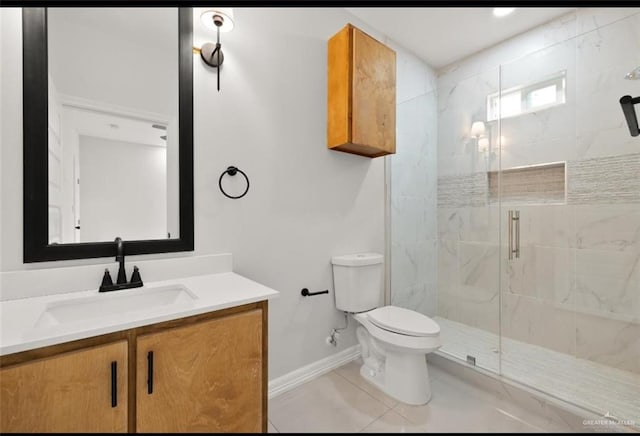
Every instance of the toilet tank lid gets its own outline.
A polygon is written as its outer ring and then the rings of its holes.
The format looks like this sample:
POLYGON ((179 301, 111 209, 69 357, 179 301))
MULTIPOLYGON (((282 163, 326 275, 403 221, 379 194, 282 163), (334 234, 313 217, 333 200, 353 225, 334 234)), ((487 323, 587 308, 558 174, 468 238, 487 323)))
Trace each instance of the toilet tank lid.
POLYGON ((352 266, 360 266, 380 264, 384 262, 384 256, 380 254, 376 253, 358 253, 354 254, 350 254, 346 255, 334 256, 331 258, 331 262, 333 265, 352 266))

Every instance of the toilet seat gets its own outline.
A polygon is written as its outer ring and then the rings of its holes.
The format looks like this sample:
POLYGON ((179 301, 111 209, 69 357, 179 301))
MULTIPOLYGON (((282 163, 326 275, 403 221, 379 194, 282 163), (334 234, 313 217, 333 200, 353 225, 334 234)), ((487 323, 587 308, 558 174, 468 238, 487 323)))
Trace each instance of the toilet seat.
POLYGON ((420 313, 404 308, 389 305, 366 312, 366 316, 371 323, 380 328, 397 334, 420 337, 434 337, 439 335, 440 331, 439 325, 430 318, 420 313))
POLYGON ((372 311, 353 314, 353 317, 368 331, 371 336, 393 348, 411 353, 426 353, 434 351, 441 346, 441 338, 439 333, 431 336, 422 336, 410 335, 393 331, 387 328, 381 327, 373 323, 371 318, 367 315, 372 311))

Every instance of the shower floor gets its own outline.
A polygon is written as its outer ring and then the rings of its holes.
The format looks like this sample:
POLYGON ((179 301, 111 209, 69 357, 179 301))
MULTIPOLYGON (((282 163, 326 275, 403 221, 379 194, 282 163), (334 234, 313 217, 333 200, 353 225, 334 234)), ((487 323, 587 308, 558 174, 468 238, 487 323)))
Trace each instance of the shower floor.
MULTIPOLYGON (((636 428, 640 427, 640 375, 618 369, 548 349, 503 337, 502 342, 502 375, 546 393, 597 413, 609 413, 619 419, 635 421, 636 428)), ((440 351, 465 360, 468 354, 476 358, 476 366, 498 373, 499 368, 498 335, 440 317, 435 317, 436 322, 440 325, 443 345, 440 351)))

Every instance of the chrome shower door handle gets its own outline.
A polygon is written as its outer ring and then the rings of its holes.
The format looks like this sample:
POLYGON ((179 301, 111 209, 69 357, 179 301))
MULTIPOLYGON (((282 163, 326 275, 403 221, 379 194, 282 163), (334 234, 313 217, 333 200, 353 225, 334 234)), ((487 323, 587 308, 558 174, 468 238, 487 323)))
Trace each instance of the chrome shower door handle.
POLYGON ((508 213, 508 258, 509 260, 513 259, 513 217, 514 215, 512 210, 509 210, 508 213))
POLYGON ((516 258, 520 258, 520 220, 519 211, 515 210, 514 213, 513 219, 515 222, 515 248, 514 253, 516 258))
POLYGON ((515 257, 516 258, 520 258, 520 222, 519 211, 509 210, 508 213, 508 259, 511 260, 515 257), (515 224, 515 241, 514 238, 514 222, 515 224))

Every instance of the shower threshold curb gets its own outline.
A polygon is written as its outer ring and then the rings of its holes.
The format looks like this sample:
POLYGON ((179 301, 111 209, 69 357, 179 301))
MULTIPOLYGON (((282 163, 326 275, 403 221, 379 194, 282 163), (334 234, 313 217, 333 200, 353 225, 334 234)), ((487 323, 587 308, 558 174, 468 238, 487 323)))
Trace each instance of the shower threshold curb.
POLYGON ((627 425, 620 423, 612 416, 602 415, 501 375, 495 373, 481 367, 475 366, 448 353, 439 350, 426 356, 430 365, 436 366, 454 376, 493 394, 501 399, 515 404, 528 411, 539 415, 542 420, 541 425, 553 425, 556 431, 563 432, 626 432, 633 433, 640 432, 640 423, 633 421, 627 425))

